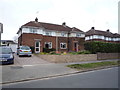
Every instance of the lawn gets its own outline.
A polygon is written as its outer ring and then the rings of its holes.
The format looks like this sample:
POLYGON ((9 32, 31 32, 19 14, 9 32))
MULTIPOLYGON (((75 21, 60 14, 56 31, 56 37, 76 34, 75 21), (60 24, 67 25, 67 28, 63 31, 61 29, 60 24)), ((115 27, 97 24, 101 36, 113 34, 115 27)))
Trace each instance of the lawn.
POLYGON ((106 61, 104 62, 100 62, 92 63, 78 64, 67 65, 67 67, 73 68, 76 69, 80 69, 78 70, 83 69, 88 69, 101 67, 110 66, 117 65, 115 66, 120 65, 120 62, 118 65, 118 61, 106 61))

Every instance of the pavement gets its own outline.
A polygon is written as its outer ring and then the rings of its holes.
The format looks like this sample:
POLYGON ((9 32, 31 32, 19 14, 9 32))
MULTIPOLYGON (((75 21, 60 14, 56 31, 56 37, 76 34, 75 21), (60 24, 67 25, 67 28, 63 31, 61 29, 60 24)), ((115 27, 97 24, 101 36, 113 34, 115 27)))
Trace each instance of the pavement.
MULTIPOLYGON (((0 72, 0 73, 2 76, 2 82, 0 82, 0 84, 6 84, 19 82, 32 80, 41 79, 53 77, 67 75, 77 73, 79 73, 79 71, 77 71, 77 70, 66 67, 66 65, 73 64, 89 63, 96 62, 102 62, 100 61, 95 61, 83 62, 67 63, 63 63, 59 64, 51 63, 45 61, 41 59, 42 63, 37 63, 39 62, 32 64, 28 63, 30 64, 25 63, 27 64, 17 64, 20 62, 16 63, 14 64, 16 65, 6 65, 0 66, 1 69, 2 67, 2 72, 0 72)), ((114 61, 119 59, 115 59, 113 60, 102 60, 105 61, 114 61)), ((23 58, 25 57, 18 59, 19 60, 23 60, 23 58)), ((24 60, 28 60, 26 59, 24 59, 24 60)))

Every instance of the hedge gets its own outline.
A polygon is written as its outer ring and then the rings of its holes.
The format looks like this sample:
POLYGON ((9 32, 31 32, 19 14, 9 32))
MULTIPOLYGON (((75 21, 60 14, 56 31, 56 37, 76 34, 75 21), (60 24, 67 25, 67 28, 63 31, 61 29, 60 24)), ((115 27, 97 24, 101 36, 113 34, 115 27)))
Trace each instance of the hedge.
POLYGON ((83 45, 85 46, 85 50, 88 50, 94 54, 98 52, 105 53, 120 53, 120 43, 111 43, 96 41, 92 41, 94 42, 87 42, 83 45))

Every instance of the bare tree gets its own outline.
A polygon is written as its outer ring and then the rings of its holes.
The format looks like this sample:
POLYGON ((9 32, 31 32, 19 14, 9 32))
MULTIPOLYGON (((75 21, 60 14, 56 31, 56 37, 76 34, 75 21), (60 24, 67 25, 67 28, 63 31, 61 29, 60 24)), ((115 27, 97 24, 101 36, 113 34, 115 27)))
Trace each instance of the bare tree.
POLYGON ((14 36, 13 39, 14 42, 17 43, 18 43, 18 36, 14 36))

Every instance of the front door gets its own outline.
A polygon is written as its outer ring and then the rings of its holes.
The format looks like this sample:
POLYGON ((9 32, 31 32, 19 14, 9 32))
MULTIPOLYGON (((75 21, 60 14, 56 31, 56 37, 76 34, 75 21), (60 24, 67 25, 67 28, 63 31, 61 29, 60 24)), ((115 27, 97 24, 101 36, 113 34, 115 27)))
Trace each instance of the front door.
POLYGON ((74 44, 74 51, 78 52, 78 43, 76 41, 74 44))
POLYGON ((36 41, 35 44, 35 53, 40 53, 40 41, 36 41))

